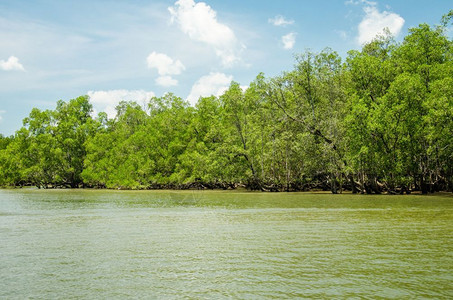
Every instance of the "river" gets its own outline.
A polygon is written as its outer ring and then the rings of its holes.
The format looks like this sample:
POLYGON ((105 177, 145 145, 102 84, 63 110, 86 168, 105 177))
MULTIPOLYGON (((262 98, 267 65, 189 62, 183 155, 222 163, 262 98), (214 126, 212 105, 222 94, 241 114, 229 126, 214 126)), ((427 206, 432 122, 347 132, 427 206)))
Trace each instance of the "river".
POLYGON ((453 295, 453 198, 450 194, 433 196, 409 195, 404 196, 298 193, 267 193, 208 191, 139 191, 0 189, 0 299, 99 299, 149 298, 153 299, 292 298, 411 298, 451 299, 453 295))

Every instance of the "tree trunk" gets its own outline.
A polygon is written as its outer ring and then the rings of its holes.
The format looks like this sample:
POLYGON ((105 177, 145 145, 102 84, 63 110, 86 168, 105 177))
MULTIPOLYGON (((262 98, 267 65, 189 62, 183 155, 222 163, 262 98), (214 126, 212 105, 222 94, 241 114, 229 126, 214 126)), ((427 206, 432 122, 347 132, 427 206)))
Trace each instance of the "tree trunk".
POLYGON ((351 188, 352 193, 355 194, 357 193, 357 189, 355 185, 354 179, 352 174, 348 175, 348 177, 350 182, 351 188))

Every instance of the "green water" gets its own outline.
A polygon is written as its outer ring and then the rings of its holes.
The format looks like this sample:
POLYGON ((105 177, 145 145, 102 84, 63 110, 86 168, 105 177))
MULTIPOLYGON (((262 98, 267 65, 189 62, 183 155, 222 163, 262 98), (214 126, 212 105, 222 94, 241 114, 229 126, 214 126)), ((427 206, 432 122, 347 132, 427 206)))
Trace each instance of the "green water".
POLYGON ((424 298, 451 299, 453 295, 453 200, 452 194, 437 196, 376 196, 293 193, 287 194, 191 191, 177 192, 162 191, 16 190, 0 190, 0 299, 72 299, 76 298, 103 299, 146 298, 156 299, 283 298, 379 298, 412 299, 424 298))

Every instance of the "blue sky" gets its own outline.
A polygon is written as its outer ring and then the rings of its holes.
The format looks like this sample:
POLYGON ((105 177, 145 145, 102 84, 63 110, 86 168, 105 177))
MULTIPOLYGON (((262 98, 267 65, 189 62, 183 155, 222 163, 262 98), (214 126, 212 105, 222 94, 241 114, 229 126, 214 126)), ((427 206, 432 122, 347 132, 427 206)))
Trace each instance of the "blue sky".
POLYGON ((161 96, 166 92, 172 92, 194 104, 199 96, 218 95, 234 80, 246 87, 261 71, 268 77, 292 69, 295 55, 309 49, 317 52, 328 46, 345 58, 348 50, 356 49, 387 26, 400 41, 409 28, 421 23, 438 24, 441 17, 452 8, 450 0, 414 1, 401 0, 390 1, 345 0, 341 1, 265 0, 258 1, 242 0, 119 1, 95 0, 64 1, 52 0, 25 1, 17 0, 1 0, 0 5, 0 134, 9 135, 22 126, 22 119, 28 115, 32 108, 53 109, 59 99, 68 100, 81 95, 89 95, 96 111, 106 111, 110 116, 114 116, 114 108, 120 100, 132 100, 143 103, 152 96, 161 96))

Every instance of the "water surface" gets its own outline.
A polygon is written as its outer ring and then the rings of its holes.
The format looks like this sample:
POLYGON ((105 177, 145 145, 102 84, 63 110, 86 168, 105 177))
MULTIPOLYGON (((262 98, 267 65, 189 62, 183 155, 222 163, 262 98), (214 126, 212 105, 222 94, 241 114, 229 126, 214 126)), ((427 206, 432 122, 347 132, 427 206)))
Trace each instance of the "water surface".
POLYGON ((426 298, 449 299, 453 298, 453 198, 451 194, 432 196, 377 196, 298 193, 263 193, 207 191, 137 191, 75 190, 0 190, 0 298, 12 299, 97 298, 157 298, 161 299, 188 298, 355 298, 426 298))

